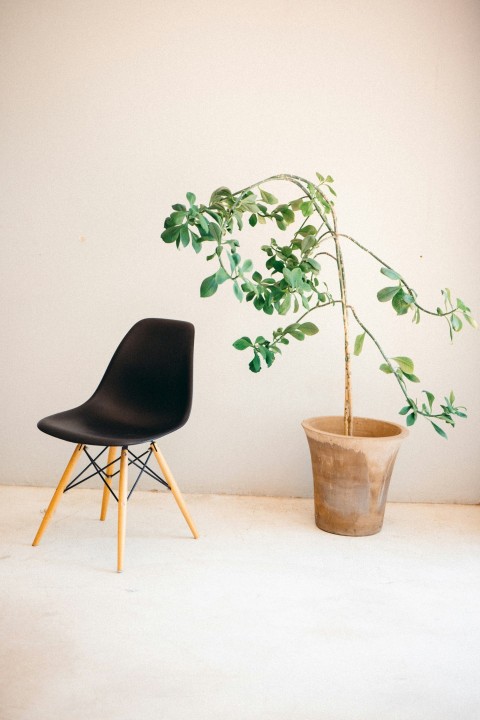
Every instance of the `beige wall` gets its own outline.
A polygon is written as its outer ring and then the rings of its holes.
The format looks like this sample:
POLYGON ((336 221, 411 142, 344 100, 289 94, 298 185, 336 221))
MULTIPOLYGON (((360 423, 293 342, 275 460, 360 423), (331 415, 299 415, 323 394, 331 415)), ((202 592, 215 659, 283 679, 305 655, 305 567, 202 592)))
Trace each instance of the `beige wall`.
MULTIPOLYGON (((236 302, 229 288, 208 300, 199 300, 198 285, 210 268, 190 251, 181 255, 159 241, 164 215, 190 189, 205 201, 213 188, 224 183, 235 189, 276 172, 287 171, 312 176, 316 170, 335 175, 341 229, 364 241, 411 279, 426 304, 436 307, 441 287, 450 286, 479 313, 479 3, 466 0, 389 0, 198 2, 102 0, 5 0, 1 3, 3 220, 2 227, 1 478, 1 483, 53 484, 70 451, 67 445, 41 434, 34 425, 41 416, 80 403, 94 388, 117 342, 136 320, 147 315, 191 319, 197 326, 195 401, 190 424, 162 444, 185 490, 303 496, 311 493, 309 460, 300 420, 316 414, 338 414, 342 407, 342 347, 335 311, 318 318, 322 333, 289 350, 270 371, 253 376, 230 343, 244 333, 268 332, 280 323, 236 302)), ((426 320, 418 328, 375 302, 382 276, 357 252, 348 250, 351 299, 382 337, 388 353, 412 355, 424 387, 443 394, 453 388, 471 412, 445 443, 424 423, 415 428, 400 454, 390 497, 397 500, 479 502, 479 334, 467 329, 450 345, 444 323, 426 320)), ((354 363, 355 413, 395 420, 402 401, 392 381, 377 370, 379 360, 371 346, 354 363)), ((257 244, 254 232, 245 234, 246 249, 257 244)))

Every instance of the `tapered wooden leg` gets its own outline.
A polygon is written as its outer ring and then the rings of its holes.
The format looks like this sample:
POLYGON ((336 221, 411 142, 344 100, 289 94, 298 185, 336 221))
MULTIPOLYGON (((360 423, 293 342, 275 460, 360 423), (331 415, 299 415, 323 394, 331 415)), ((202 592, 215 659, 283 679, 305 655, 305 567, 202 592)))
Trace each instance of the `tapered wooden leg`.
POLYGON ((63 492, 69 481, 74 468, 83 450, 84 446, 83 444, 78 444, 75 449, 50 502, 32 544, 34 546, 38 545, 53 515, 63 493, 63 492))
POLYGON ((170 488, 179 508, 183 515, 195 539, 197 539, 199 536, 193 521, 187 509, 181 493, 169 468, 162 454, 155 443, 151 443, 151 448, 157 460, 164 477, 170 488))
POLYGON ((118 533, 117 556, 117 572, 122 572, 123 568, 126 527, 127 500, 128 490, 128 449, 124 446, 121 451, 120 462, 120 475, 118 501, 118 533))
MULTIPOLYGON (((111 484, 111 477, 115 468, 113 464, 115 460, 117 451, 117 447, 110 447, 109 449, 107 462, 108 466, 105 472, 106 477, 105 478, 106 483, 110 486, 111 484)), ((103 489, 102 504, 101 509, 100 520, 103 521, 106 519, 107 512, 110 495, 111 494, 109 490, 104 483, 103 489)))

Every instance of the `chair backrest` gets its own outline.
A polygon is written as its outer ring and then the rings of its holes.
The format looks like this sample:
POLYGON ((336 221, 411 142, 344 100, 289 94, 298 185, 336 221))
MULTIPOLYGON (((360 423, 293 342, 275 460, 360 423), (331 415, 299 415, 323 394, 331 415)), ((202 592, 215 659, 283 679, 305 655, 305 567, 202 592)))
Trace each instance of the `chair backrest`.
POLYGON ((88 402, 108 408, 113 420, 117 414, 123 420, 131 419, 133 423, 141 419, 143 423, 161 426, 167 419, 172 430, 182 426, 188 419, 192 404, 194 326, 188 322, 166 319, 149 318, 141 320, 134 325, 123 339, 113 356, 97 389, 88 402))

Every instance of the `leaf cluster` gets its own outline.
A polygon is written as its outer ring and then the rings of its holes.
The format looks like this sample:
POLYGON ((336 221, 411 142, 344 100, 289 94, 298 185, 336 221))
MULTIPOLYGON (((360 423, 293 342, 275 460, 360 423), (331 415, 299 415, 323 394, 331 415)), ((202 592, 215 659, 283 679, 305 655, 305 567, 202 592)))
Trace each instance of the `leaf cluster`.
POLYGON ((417 301, 417 293, 405 281, 398 272, 389 267, 381 267, 380 272, 389 278, 398 281, 396 285, 383 287, 377 294, 377 299, 382 303, 390 302, 397 315, 405 315, 411 310, 413 314, 412 322, 419 324, 422 312, 432 315, 436 315, 446 319, 449 329, 450 339, 453 340, 453 334, 459 332, 463 326, 462 319, 475 328, 479 327, 471 314, 471 309, 459 298, 453 300, 450 288, 446 288, 441 291, 444 302, 444 308, 437 307, 436 313, 425 310, 417 301))
POLYGON ((319 332, 318 326, 311 322, 304 322, 302 323, 293 323, 284 328, 279 328, 273 332, 273 337, 271 342, 262 336, 258 336, 253 342, 249 337, 244 336, 240 338, 233 343, 233 347, 239 350, 244 350, 249 348, 253 350, 253 358, 249 364, 249 368, 252 372, 257 373, 262 369, 261 358, 265 361, 266 366, 270 367, 273 363, 277 354, 281 354, 281 350, 280 345, 289 345, 290 340, 287 336, 293 338, 298 341, 303 341, 306 336, 313 336, 319 332))

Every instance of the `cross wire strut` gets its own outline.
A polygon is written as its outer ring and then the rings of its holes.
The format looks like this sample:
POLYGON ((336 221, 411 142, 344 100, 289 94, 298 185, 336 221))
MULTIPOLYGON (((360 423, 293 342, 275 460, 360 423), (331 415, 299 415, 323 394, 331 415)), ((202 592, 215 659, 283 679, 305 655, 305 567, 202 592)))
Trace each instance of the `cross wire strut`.
MULTIPOLYGON (((108 481, 120 474, 120 467, 113 472, 108 473, 104 472, 116 464, 121 462, 119 457, 101 467, 97 461, 105 452, 108 446, 105 446, 94 458, 89 452, 86 445, 83 449, 89 461, 88 465, 70 481, 63 491, 64 493, 83 483, 89 479, 98 475, 117 502, 120 500, 108 481), (92 467, 96 470, 85 477, 81 477, 92 467)), ((137 468, 139 472, 127 496, 127 501, 135 489, 139 481, 143 474, 147 475, 161 484, 171 491, 171 486, 157 473, 148 466, 151 457, 153 452, 153 442, 149 448, 139 455, 137 455, 128 448, 128 466, 132 465, 137 468), (146 460, 142 459, 147 456, 146 460)))

